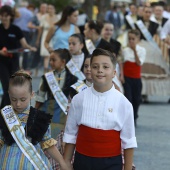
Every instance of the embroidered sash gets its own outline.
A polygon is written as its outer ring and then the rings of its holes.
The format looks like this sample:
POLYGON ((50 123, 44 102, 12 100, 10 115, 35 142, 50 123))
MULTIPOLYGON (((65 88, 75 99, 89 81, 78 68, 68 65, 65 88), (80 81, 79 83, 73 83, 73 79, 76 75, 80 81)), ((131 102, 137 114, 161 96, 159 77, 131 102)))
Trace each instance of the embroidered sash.
POLYGON ((71 86, 71 87, 75 89, 78 93, 86 89, 87 88, 89 87, 82 81, 78 80, 76 83, 71 86))
POLYGON ((126 17, 125 17, 129 25, 130 25, 131 29, 135 29, 135 25, 133 20, 131 16, 130 15, 126 15, 126 17))
POLYGON ((88 40, 85 40, 85 42, 87 49, 90 55, 91 54, 92 54, 95 49, 95 47, 93 43, 90 39, 86 39, 88 40))
POLYGON ((157 48, 159 48, 157 44, 152 37, 152 36, 144 24, 142 20, 138 20, 137 22, 136 20, 136 24, 139 29, 140 30, 142 34, 148 42, 150 42, 157 48))
POLYGON ((70 72, 80 80, 85 80, 85 77, 83 73, 79 70, 75 64, 72 59, 71 59, 66 65, 70 72))
POLYGON ((20 121, 14 111, 12 107, 13 106, 7 105, 9 106, 5 106, 1 111, 1 113, 8 128, 11 134, 18 146, 21 150, 23 153, 28 159, 32 164, 36 170, 40 170, 45 169, 43 170, 48 170, 48 168, 46 164, 44 162, 41 157, 38 153, 34 146, 33 146, 25 136, 25 132, 24 128, 21 124, 20 121))
POLYGON ((60 88, 56 79, 53 72, 49 72, 45 74, 45 77, 52 93, 56 101, 57 102, 64 113, 67 114, 66 109, 67 111, 68 100, 60 88))

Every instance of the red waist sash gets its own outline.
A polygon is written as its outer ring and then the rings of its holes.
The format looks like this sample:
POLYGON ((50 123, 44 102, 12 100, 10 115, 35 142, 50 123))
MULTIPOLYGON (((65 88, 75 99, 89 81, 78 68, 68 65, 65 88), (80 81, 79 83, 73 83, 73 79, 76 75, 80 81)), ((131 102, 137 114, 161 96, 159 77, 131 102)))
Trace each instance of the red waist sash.
POLYGON ((76 150, 80 153, 87 156, 96 157, 108 157, 117 156, 121 154, 121 146, 120 131, 110 130, 104 130, 91 128, 83 125, 80 125, 76 143, 76 150))

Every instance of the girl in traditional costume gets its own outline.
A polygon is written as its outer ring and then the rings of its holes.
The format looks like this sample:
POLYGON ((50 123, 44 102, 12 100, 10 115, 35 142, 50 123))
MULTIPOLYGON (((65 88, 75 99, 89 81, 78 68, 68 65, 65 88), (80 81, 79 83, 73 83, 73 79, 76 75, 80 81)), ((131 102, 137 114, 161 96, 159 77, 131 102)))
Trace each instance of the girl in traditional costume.
MULTIPOLYGON (((62 131, 64 130, 66 119, 66 113, 68 102, 68 98, 72 90, 73 89, 69 87, 77 82, 77 78, 73 75, 71 73, 66 66, 66 65, 70 60, 72 56, 71 55, 67 49, 58 49, 54 51, 53 51, 50 56, 50 64, 53 71, 47 73, 42 76, 40 84, 39 89, 36 96, 36 106, 34 107, 39 108, 39 109, 53 114, 51 126, 51 136, 56 139, 57 137, 58 144, 57 142, 57 146, 61 154, 63 153, 63 150, 61 146, 62 144, 62 131)), ((53 169, 59 168, 59 167, 55 162, 54 160, 50 159, 50 161, 53 167, 53 169)))
POLYGON ((10 79, 9 86, 9 93, 11 104, 6 106, 1 110, 0 119, 0 169, 3 170, 29 169, 30 170, 37 169, 41 169, 52 170, 51 166, 48 160, 43 151, 46 150, 56 161, 60 163, 62 169, 69 170, 66 165, 62 157, 59 152, 55 146, 56 142, 51 136, 50 129, 51 115, 44 112, 36 109, 30 106, 30 101, 33 96, 32 87, 32 80, 29 74, 23 71, 19 71, 14 73, 10 79))

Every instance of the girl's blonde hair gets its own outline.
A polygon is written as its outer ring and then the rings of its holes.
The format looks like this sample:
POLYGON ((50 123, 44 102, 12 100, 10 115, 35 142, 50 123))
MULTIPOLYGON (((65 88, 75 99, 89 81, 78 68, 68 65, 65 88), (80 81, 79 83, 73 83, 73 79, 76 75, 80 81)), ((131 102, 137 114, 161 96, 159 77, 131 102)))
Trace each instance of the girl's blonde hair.
POLYGON ((12 86, 21 86, 25 84, 26 83, 28 83, 29 87, 29 92, 32 93, 32 79, 30 75, 30 74, 23 70, 20 70, 16 72, 10 77, 9 83, 9 87, 12 86))

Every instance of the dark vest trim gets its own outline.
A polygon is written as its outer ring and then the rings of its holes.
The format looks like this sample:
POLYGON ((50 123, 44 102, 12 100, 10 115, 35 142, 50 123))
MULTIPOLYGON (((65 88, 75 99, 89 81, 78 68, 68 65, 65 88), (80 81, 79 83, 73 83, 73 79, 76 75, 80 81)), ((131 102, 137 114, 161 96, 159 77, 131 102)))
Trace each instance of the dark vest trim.
MULTIPOLYGON (((34 145, 35 145, 41 141, 49 126, 51 122, 52 117, 53 116, 42 111, 36 109, 32 107, 30 107, 30 111, 29 116, 27 122, 27 137, 28 135, 31 139, 31 143, 34 145)), ((11 145, 15 142, 11 134, 8 129, 4 120, 1 114, 0 115, 0 128, 2 131, 2 136, 3 136, 5 141, 4 141, 6 145, 11 145)))

